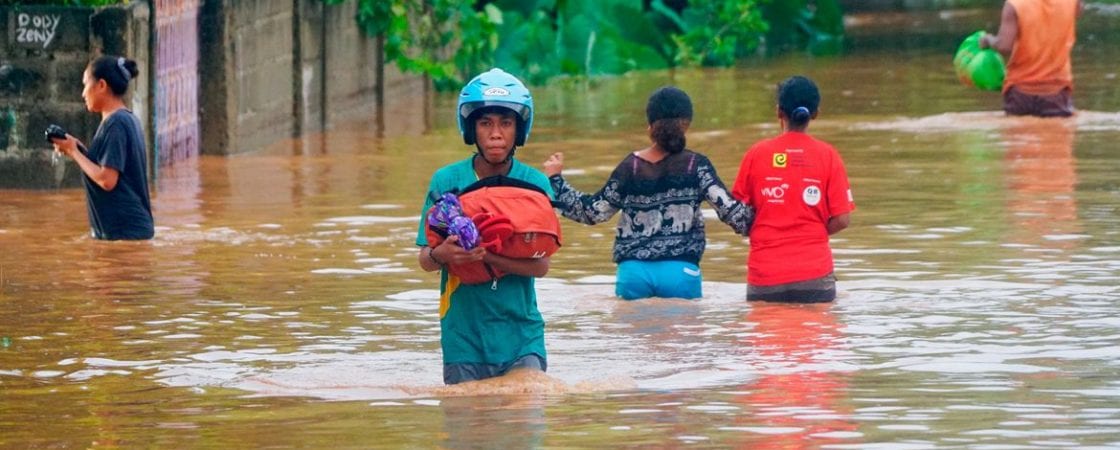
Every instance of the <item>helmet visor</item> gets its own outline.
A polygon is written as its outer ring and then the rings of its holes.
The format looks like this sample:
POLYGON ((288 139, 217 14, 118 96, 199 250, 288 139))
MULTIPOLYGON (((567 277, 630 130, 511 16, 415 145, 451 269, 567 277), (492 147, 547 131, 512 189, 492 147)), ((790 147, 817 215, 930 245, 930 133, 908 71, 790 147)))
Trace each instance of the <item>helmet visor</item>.
POLYGON ((525 105, 511 102, 499 101, 483 101, 479 102, 473 102, 461 104, 459 113, 461 118, 467 119, 474 113, 480 110, 493 107, 498 107, 510 110, 516 114, 524 121, 528 121, 531 114, 530 108, 525 105))

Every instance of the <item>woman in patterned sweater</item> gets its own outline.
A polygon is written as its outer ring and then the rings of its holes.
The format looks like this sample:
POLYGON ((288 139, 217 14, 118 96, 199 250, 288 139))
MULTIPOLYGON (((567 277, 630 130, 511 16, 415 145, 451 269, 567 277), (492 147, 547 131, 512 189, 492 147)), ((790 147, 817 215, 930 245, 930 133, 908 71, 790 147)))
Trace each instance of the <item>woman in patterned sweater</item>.
POLYGON ((613 172, 603 188, 593 195, 579 192, 562 177, 563 153, 554 153, 544 164, 545 173, 549 176, 562 215, 578 222, 591 225, 604 222, 620 211, 612 259, 618 264, 616 294, 626 300, 650 297, 672 297, 694 299, 702 296, 699 263, 705 248, 704 222, 699 203, 705 200, 714 207, 720 220, 728 224, 739 234, 747 236, 755 215, 753 209, 733 198, 720 179, 708 157, 685 148, 685 134, 692 119, 692 105, 687 93, 675 87, 664 87, 655 91, 649 99, 646 110, 651 146, 626 156, 613 172))

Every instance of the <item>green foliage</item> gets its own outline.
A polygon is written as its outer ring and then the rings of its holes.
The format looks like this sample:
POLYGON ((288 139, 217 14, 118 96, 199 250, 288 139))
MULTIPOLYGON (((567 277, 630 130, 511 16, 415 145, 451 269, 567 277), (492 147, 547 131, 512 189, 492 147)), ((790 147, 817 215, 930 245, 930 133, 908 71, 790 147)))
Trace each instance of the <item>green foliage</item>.
POLYGON ((41 5, 76 6, 103 6, 121 4, 127 4, 130 0, 0 0, 0 6, 41 5))
MULTIPOLYGON (((764 43, 776 42, 774 48, 807 47, 816 52, 839 51, 844 29, 838 0, 696 0, 668 3, 662 0, 484 0, 354 0, 358 2, 357 20, 366 35, 383 37, 387 61, 396 63, 402 70, 427 74, 439 89, 456 88, 468 78, 492 66, 502 67, 536 84, 558 75, 581 76, 624 73, 631 70, 700 65, 726 66, 747 55, 755 54, 764 43)), ((322 0, 328 4, 338 4, 347 0, 322 0)))
POLYGON ((844 32, 842 11, 837 0, 772 0, 763 5, 763 14, 771 25, 766 37, 768 52, 775 53, 804 48, 815 54, 836 54, 842 50, 844 32))
POLYGON ((651 4, 652 8, 670 19, 680 31, 672 36, 676 46, 675 62, 684 65, 730 66, 738 59, 756 50, 760 42, 761 33, 768 29, 768 25, 762 16, 762 11, 759 7, 759 1, 753 0, 730 1, 722 0, 691 0, 680 14, 664 5, 661 0, 653 0, 651 4))
MULTIPOLYGON (((497 25, 500 21, 500 12, 489 6, 480 11, 475 10, 471 0, 358 0, 357 20, 365 35, 384 37, 384 50, 387 61, 396 63, 401 70, 429 75, 439 89, 455 88, 466 74, 473 73, 490 61, 498 42, 497 25)), ((324 0, 328 5, 339 4, 347 0, 324 0)))
POLYGON ((618 0, 558 0, 519 1, 505 0, 491 4, 503 10, 502 23, 498 30, 501 37, 494 61, 495 65, 506 68, 527 77, 530 82, 537 83, 558 75, 594 75, 623 73, 630 70, 668 67, 672 59, 671 41, 657 27, 651 19, 652 15, 633 5, 634 1, 618 0))

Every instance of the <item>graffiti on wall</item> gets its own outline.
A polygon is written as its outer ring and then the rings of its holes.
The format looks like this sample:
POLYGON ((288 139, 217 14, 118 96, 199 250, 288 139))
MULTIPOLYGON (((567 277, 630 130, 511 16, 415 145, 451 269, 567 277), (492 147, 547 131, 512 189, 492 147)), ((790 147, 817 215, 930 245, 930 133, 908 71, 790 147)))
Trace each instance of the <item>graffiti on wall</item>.
POLYGON ((199 0, 155 0, 156 30, 156 159, 159 166, 166 166, 198 155, 200 150, 198 108, 198 57, 199 53, 197 23, 199 0))
POLYGON ((62 19, 62 14, 52 13, 43 13, 22 12, 15 14, 12 41, 19 46, 46 50, 55 39, 62 19))

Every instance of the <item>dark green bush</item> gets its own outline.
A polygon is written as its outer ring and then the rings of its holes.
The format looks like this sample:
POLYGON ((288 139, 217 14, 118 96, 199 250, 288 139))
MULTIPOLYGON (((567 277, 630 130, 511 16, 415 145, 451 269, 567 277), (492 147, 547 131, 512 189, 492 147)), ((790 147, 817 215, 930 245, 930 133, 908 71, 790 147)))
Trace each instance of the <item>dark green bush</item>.
POLYGON ((556 76, 582 76, 623 73, 634 69, 655 69, 676 66, 729 66, 745 56, 804 48, 814 53, 839 53, 844 35, 842 13, 836 0, 366 0, 322 0, 328 4, 357 1, 357 21, 366 34, 384 38, 386 60, 397 64, 402 70, 427 74, 439 89, 456 88, 469 76, 495 64, 525 76, 534 84, 556 76))
POLYGON ((100 6, 120 4, 127 4, 130 0, 0 0, 0 6, 36 5, 80 6, 100 6))

